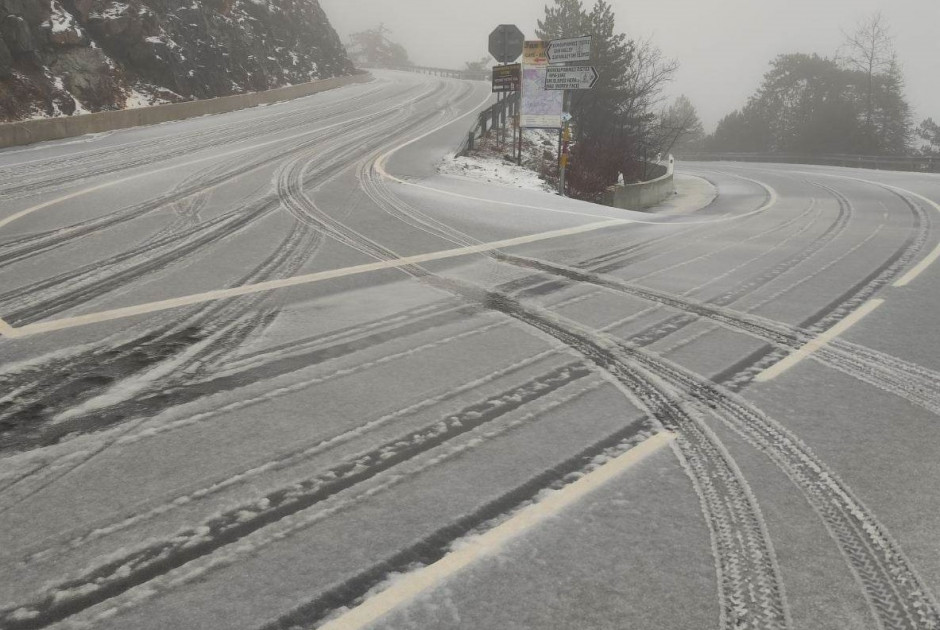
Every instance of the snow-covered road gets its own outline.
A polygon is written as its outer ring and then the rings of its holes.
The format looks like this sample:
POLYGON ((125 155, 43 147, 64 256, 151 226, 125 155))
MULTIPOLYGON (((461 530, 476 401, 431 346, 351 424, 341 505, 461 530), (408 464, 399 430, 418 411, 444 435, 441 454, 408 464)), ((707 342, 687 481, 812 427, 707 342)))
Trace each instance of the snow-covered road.
POLYGON ((489 97, 487 84, 377 71, 375 81, 268 107, 0 152, 0 628, 312 628, 332 620, 338 628, 939 628, 940 579, 940 338, 935 331, 940 285, 940 176, 828 168, 718 163, 682 164, 682 173, 710 180, 720 195, 698 212, 633 213, 437 172, 489 97))

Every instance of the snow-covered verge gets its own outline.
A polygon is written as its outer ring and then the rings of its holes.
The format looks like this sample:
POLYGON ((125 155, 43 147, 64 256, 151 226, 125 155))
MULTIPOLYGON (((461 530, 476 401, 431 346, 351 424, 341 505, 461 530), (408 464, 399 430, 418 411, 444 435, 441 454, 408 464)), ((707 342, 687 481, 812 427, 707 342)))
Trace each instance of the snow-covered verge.
POLYGON ((452 156, 445 158, 438 169, 441 174, 463 176, 518 188, 548 192, 552 192, 552 187, 535 172, 523 166, 519 166, 500 157, 490 156, 452 156))
POLYGON ((550 132, 539 130, 526 130, 523 137, 523 157, 521 167, 511 156, 513 150, 508 141, 500 146, 494 134, 480 140, 471 154, 466 156, 447 156, 437 168, 441 174, 467 177, 492 183, 524 189, 546 192, 554 192, 557 175, 556 158, 557 153, 556 140, 550 132))
POLYGON ((348 74, 353 68, 338 37, 317 0, 216 0, 187 3, 168 3, 162 0, 134 0, 126 3, 107 0, 0 0, 0 122, 63 116, 260 91, 348 74))

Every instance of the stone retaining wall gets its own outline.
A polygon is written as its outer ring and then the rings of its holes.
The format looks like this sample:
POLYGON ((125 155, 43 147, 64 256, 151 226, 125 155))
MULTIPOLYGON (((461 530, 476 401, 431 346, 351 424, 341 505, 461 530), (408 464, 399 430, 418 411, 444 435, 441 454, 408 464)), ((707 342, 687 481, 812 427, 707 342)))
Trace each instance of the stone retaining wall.
POLYGON ((665 168, 665 174, 651 181, 625 185, 618 185, 608 188, 603 201, 604 205, 623 209, 639 211, 658 205, 675 193, 674 174, 674 160, 671 155, 665 168))
POLYGON ((23 145, 133 127, 186 119, 205 115, 229 112, 265 104, 290 100, 334 89, 352 84, 372 81, 371 75, 365 73, 348 76, 332 78, 260 92, 132 109, 101 112, 83 115, 33 120, 0 124, 0 148, 23 145))

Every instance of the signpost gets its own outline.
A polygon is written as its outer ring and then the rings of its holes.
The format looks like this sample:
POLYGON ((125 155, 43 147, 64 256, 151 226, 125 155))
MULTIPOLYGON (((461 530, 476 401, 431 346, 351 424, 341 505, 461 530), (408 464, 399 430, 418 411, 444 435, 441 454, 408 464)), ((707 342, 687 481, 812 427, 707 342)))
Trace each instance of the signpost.
POLYGON ((515 92, 521 90, 521 65, 518 64, 493 67, 492 82, 492 92, 496 93, 515 92))
POLYGON ((550 42, 547 51, 548 62, 551 64, 562 63, 569 63, 590 61, 592 56, 592 37, 587 36, 576 38, 554 40, 550 42))
MULTIPOLYGON (((501 24, 489 35, 489 51, 499 64, 507 64, 516 60, 521 56, 525 39, 524 34, 517 26, 509 24, 501 24)), ((516 70, 514 75, 512 70, 505 71, 494 68, 492 89, 501 103, 505 93, 516 91, 520 88, 521 76, 520 66, 515 66, 516 70)), ((505 108, 499 110, 502 123, 502 135, 497 130, 498 145, 501 145, 505 132, 506 115, 505 108)))
POLYGON ((499 26, 490 34, 489 41, 489 52, 496 60, 500 64, 510 63, 519 58, 523 51, 524 36, 520 29, 514 25, 508 25, 504 24, 499 26))
POLYGON ((562 127, 559 139, 559 192, 563 197, 566 193, 566 172, 570 158, 569 150, 571 139, 570 121, 572 116, 568 113, 568 92, 574 90, 590 90, 596 85, 599 75, 593 66, 568 66, 569 63, 589 62, 592 57, 592 37, 582 37, 553 40, 547 44, 546 50, 547 64, 544 88, 547 93, 563 92, 563 112, 561 117, 562 127))
POLYGON ((547 90, 591 90, 597 82, 599 76, 595 68, 591 66, 549 66, 547 70, 545 88, 547 90))

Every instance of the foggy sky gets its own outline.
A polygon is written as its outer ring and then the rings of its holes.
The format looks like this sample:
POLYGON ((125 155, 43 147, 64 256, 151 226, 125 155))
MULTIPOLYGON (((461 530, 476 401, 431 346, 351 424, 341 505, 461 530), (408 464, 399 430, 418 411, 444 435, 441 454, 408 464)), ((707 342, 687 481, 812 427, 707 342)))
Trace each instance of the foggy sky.
MULTIPOLYGON (((620 30, 633 38, 651 37, 666 55, 680 61, 680 70, 666 92, 671 95, 685 94, 691 98, 709 132, 723 115, 742 106, 757 87, 771 60, 779 53, 802 52, 833 56, 843 39, 842 30, 852 30, 857 21, 880 9, 891 25, 898 54, 904 68, 907 97, 915 111, 915 122, 930 116, 940 123, 940 0, 718 0, 611 0, 620 30)), ((415 64, 458 68, 487 54, 487 36, 498 23, 514 23, 533 39, 537 19, 543 16, 546 0, 321 0, 321 4, 345 42, 349 33, 373 28, 382 22, 393 31, 392 38, 405 46, 415 64)))

